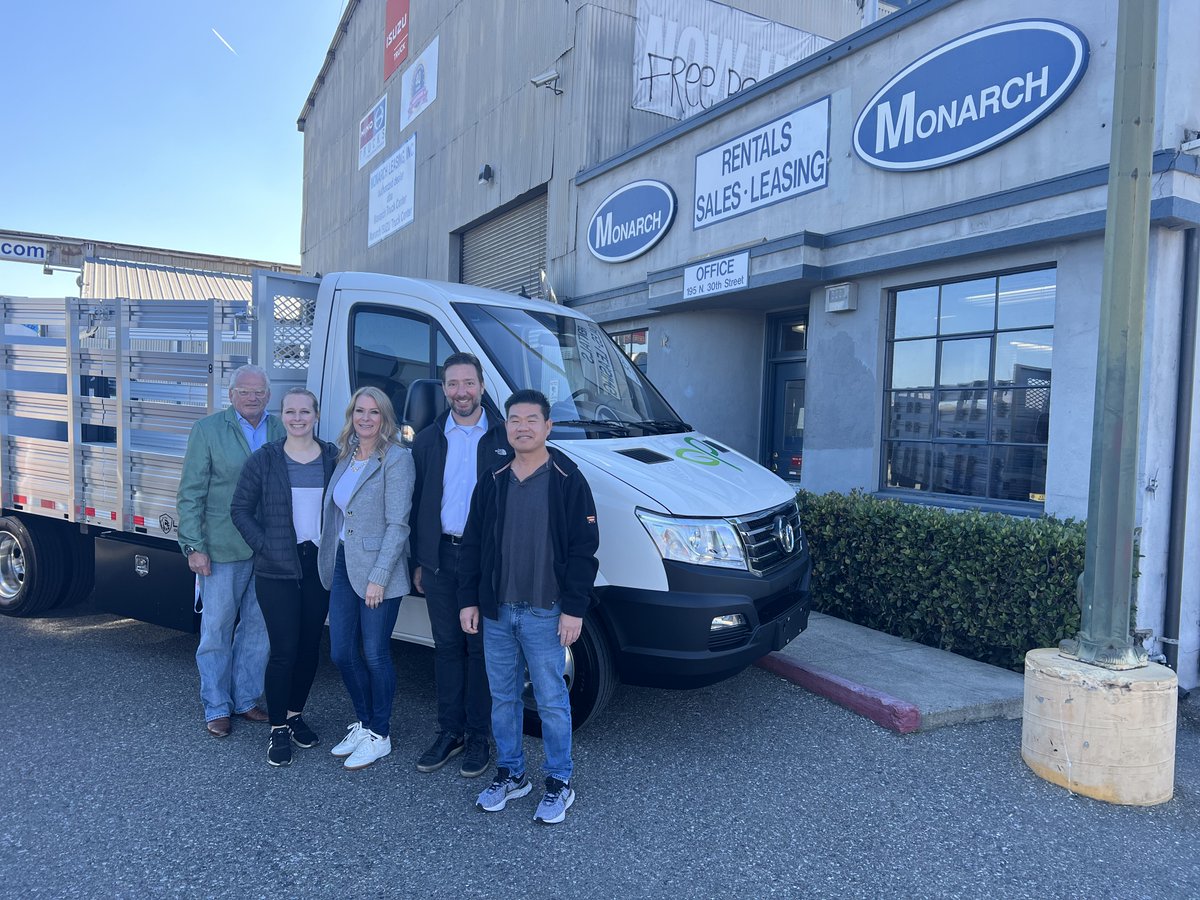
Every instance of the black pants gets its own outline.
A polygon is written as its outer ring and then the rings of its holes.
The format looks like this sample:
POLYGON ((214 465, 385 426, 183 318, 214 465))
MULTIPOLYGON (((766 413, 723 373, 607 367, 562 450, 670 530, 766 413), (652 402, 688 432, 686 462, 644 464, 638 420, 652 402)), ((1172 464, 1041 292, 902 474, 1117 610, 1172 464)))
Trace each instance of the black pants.
POLYGON ((459 547, 444 541, 440 545, 440 564, 437 573, 425 568, 422 574, 433 639, 435 643, 434 664, 439 730, 458 736, 468 735, 486 737, 490 731, 491 700, 484 658, 482 629, 475 635, 467 635, 460 626, 456 587, 456 576, 459 547))
POLYGON ((322 586, 317 569, 317 547, 309 541, 297 546, 303 574, 299 581, 256 577, 255 588, 269 637, 270 649, 265 675, 264 690, 271 726, 285 725, 288 710, 302 711, 309 695, 318 664, 319 645, 329 605, 329 594, 322 586))

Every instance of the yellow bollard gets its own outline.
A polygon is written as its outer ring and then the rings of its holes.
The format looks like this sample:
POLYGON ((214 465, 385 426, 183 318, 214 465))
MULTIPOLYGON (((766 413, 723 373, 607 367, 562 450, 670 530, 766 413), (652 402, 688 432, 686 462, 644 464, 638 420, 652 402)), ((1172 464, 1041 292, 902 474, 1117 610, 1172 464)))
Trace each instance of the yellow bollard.
POLYGON ((1159 664, 1117 672, 1060 656, 1057 649, 1035 649, 1026 654, 1021 758, 1039 777, 1079 794, 1116 804, 1149 806, 1167 802, 1173 794, 1178 688, 1174 671, 1159 664))

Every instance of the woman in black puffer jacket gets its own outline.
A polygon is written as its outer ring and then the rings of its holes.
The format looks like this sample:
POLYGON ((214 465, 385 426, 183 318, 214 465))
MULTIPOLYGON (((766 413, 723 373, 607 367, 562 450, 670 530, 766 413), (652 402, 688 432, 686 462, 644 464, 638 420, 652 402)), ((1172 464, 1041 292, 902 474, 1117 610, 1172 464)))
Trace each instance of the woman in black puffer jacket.
POLYGON ((336 463, 337 445, 319 440, 314 433, 319 414, 317 397, 303 388, 290 389, 283 398, 281 418, 288 435, 284 439, 264 444, 244 464, 231 504, 231 520, 254 553, 255 589, 271 643, 263 690, 272 729, 268 749, 268 762, 275 767, 291 764, 291 743, 307 748, 320 742, 301 715, 316 674, 319 644, 328 610, 329 595, 320 582, 317 561, 324 493, 336 463))

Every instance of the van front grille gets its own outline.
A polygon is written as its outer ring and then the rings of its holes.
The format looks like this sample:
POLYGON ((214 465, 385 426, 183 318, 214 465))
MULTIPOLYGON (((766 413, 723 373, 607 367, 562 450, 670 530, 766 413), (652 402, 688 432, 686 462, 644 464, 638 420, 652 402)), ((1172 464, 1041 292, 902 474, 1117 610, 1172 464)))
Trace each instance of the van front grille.
POLYGON ((758 574, 768 574, 785 564, 803 551, 803 538, 797 504, 793 501, 768 510, 732 519, 741 534, 747 553, 750 570, 758 574), (786 550, 784 542, 790 526, 793 546, 790 551, 786 550))

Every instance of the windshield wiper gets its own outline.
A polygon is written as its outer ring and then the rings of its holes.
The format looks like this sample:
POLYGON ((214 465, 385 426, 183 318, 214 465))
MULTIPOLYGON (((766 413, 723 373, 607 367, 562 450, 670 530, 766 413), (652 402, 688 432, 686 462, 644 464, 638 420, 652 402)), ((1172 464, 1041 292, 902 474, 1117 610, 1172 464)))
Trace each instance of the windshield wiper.
POLYGON ((629 437, 629 428, 632 423, 627 423, 615 420, 577 419, 569 420, 553 420, 554 428, 563 427, 578 427, 600 431, 604 431, 629 437))
POLYGON ((688 432, 694 430, 691 426, 680 421, 662 420, 626 420, 606 419, 602 420, 592 419, 573 419, 575 420, 554 421, 554 426, 582 427, 622 434, 624 436, 630 436, 630 429, 638 429, 644 433, 663 434, 688 432))
POLYGON ((642 420, 637 422, 629 423, 647 430, 653 429, 662 434, 671 433, 686 433, 694 430, 690 424, 677 420, 642 420))

